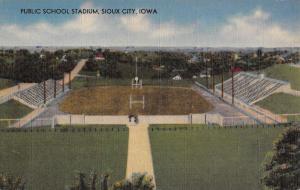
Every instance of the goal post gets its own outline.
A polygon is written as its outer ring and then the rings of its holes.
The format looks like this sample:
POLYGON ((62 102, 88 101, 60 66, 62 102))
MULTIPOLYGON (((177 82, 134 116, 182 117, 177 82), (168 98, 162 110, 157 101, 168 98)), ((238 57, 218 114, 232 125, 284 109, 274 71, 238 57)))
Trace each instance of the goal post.
POLYGON ((130 93, 129 104, 129 108, 132 109, 132 105, 135 104, 142 104, 143 109, 145 109, 145 97, 143 94, 141 99, 133 99, 132 93, 131 95, 130 93))
POLYGON ((143 82, 142 84, 142 80, 137 77, 136 76, 133 80, 132 78, 131 86, 132 84, 132 89, 135 88, 142 88, 143 82))

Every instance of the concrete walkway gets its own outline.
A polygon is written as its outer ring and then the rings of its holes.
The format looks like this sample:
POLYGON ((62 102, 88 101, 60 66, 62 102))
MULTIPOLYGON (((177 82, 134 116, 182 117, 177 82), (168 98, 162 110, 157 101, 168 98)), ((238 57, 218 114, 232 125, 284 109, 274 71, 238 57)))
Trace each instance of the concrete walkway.
MULTIPOLYGON (((69 79, 69 74, 65 74, 64 77, 64 83, 67 84, 75 78, 85 65, 87 61, 87 59, 81 59, 73 69, 71 72, 71 75, 69 79)), ((62 85, 63 84, 62 80, 61 80, 58 82, 62 85)))
POLYGON ((129 129, 128 155, 127 161, 126 178, 131 178, 132 174, 135 173, 146 173, 151 176, 152 176, 155 185, 155 181, 153 165, 151 150, 150 141, 148 131, 148 126, 150 125, 143 123, 139 123, 141 124, 133 125, 128 125, 129 129))

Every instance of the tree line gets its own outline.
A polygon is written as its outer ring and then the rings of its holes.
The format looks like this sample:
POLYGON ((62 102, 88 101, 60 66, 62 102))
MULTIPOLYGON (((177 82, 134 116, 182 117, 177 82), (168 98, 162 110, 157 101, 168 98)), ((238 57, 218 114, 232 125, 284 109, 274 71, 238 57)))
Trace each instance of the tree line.
POLYGON ((37 52, 30 52, 25 49, 22 49, 14 51, 8 51, 0 55, 0 78, 4 78, 13 80, 19 82, 41 82, 50 78, 55 79, 61 79, 64 73, 70 72, 74 67, 79 59, 83 57, 78 51, 67 50, 67 51, 62 50, 58 50, 54 52, 45 51, 37 52))
MULTIPOLYGON (((69 190, 153 190, 155 186, 154 185, 153 179, 150 175, 142 174, 137 173, 133 174, 131 179, 126 179, 114 182, 115 183, 110 184, 110 175, 106 174, 100 175, 95 172, 91 172, 90 174, 82 173, 84 172, 79 172, 74 178, 74 183, 67 188, 69 190)), ((15 177, 11 175, 0 174, 0 190, 26 190, 26 183, 22 177, 15 177)))
POLYGON ((141 78, 148 79, 169 79, 179 73, 183 78, 190 79, 196 76, 209 70, 210 74, 219 75, 222 73, 228 73, 234 68, 238 68, 243 71, 259 71, 271 66, 276 63, 272 58, 277 54, 273 52, 263 53, 260 49, 255 53, 246 53, 226 51, 214 52, 197 52, 187 53, 179 51, 136 51, 132 52, 114 51, 98 49, 94 52, 101 52, 106 60, 96 61, 92 55, 90 57, 85 68, 86 71, 99 71, 102 77, 107 78, 132 78, 135 74, 135 68, 136 60, 137 58, 138 72, 141 78), (238 55, 237 59, 234 55, 238 55))
POLYGON ((268 52, 264 53, 260 50, 254 53, 247 53, 227 51, 213 52, 192 52, 170 51, 135 51, 131 52, 121 51, 116 51, 108 49, 79 49, 62 50, 57 50, 53 52, 46 51, 36 52, 32 53, 25 49, 16 50, 8 50, 0 53, 0 77, 14 80, 22 82, 40 82, 52 78, 57 79, 62 78, 63 74, 72 70, 79 58, 89 58, 84 71, 98 72, 103 78, 122 78, 127 79, 135 76, 135 66, 137 58, 138 71, 139 77, 146 79, 169 79, 179 73, 184 79, 190 79, 209 70, 210 74, 218 75, 230 72, 232 68, 238 68, 244 71, 259 71, 275 64, 274 57, 281 52, 268 52), (95 57, 99 53, 103 56, 104 60, 96 60, 95 57), (237 59, 234 58, 235 53, 239 55, 237 59))

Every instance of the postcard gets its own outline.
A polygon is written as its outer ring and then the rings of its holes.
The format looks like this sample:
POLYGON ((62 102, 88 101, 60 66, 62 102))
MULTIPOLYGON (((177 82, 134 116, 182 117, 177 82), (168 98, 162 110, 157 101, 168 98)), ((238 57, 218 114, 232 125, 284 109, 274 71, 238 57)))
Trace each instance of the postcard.
POLYGON ((268 190, 300 190, 300 0, 163 0, 72 0, 37 1, 33 0, 0 0, 0 190, 268 190))

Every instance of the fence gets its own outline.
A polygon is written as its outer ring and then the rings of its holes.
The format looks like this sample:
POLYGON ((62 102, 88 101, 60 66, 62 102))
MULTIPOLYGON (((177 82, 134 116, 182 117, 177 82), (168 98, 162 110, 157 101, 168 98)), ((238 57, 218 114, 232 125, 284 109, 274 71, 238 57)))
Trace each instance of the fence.
MULTIPOLYGON (((129 122, 129 119, 127 115, 115 116, 105 116, 97 115, 99 116, 85 115, 57 115, 50 118, 45 118, 31 119, 35 117, 28 116, 27 118, 15 119, 0 119, 0 128, 7 128, 36 127, 45 126, 54 128, 57 125, 121 125, 130 125, 134 123, 129 122)), ((219 114, 210 114, 200 114, 178 115, 142 115, 138 116, 138 123, 157 124, 202 124, 224 126, 241 126, 258 125, 257 121, 251 117, 245 116, 225 117, 219 114)), ((300 114, 297 114, 298 118, 300 122, 300 114)))
MULTIPOLYGON (((47 118, 31 119, 35 117, 28 116, 27 118, 15 119, 0 119, 0 128, 7 127, 16 128, 25 127, 33 127, 48 126, 54 127, 57 125, 104 125, 108 124, 113 125, 130 125, 129 119, 127 115, 115 116, 105 116, 97 115, 99 116, 85 115, 57 115, 51 118, 47 118)), ((213 125, 226 126, 233 125, 231 126, 244 125, 253 125, 257 123, 252 119, 246 116, 244 117, 224 117, 219 114, 215 114, 200 114, 178 115, 142 115, 138 116, 138 123, 157 124, 204 124, 213 125)))
POLYGON ((53 125, 53 118, 46 118, 30 120, 24 119, 20 118, 22 119, 0 119, 0 128, 19 128, 34 127, 47 126, 49 127, 53 125))
MULTIPOLYGON (((80 115, 57 115, 51 118, 25 119, 0 119, 0 128, 10 128, 47 127, 51 127, 53 128, 57 125, 121 125, 129 125, 134 124, 129 122, 129 117, 124 115, 120 116, 102 116, 80 115)), ((138 117, 139 123, 156 124, 204 124, 208 125, 229 126, 253 126, 259 124, 253 118, 246 116, 224 117, 219 114, 192 114, 188 115, 150 115, 144 116, 142 115, 138 117)), ((300 121, 300 113, 294 116, 299 118, 297 121, 300 121)), ((295 114, 288 114, 289 117, 295 114)))
POLYGON ((280 115, 282 117, 287 118, 285 119, 289 122, 300 122, 300 113, 293 113, 291 114, 277 114, 280 115))
MULTIPOLYGON (((188 115, 142 115, 138 116, 139 123, 158 124, 192 124, 190 123, 197 124, 207 124, 209 123, 214 124, 223 125, 223 117, 218 114, 192 114, 188 115)), ((82 125, 105 124, 130 124, 129 119, 127 115, 115 116, 102 116, 80 115, 56 115, 54 120, 55 124, 64 125, 82 125)))
POLYGON ((244 126, 253 125, 257 125, 257 121, 252 118, 251 118, 247 116, 237 116, 233 117, 223 117, 223 126, 244 126))

